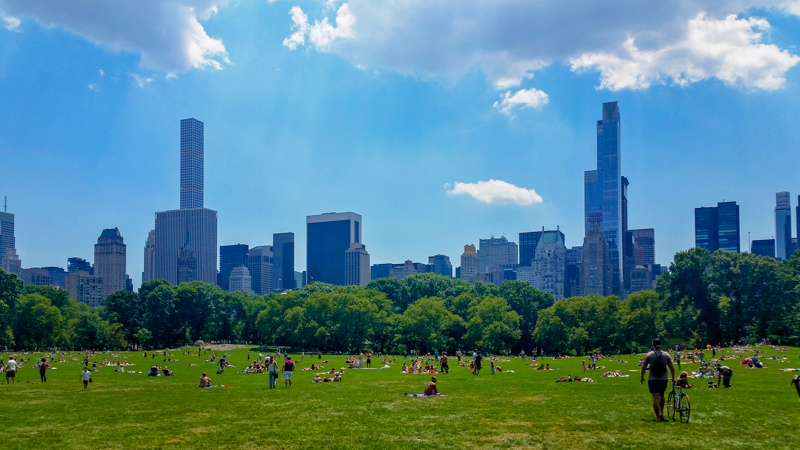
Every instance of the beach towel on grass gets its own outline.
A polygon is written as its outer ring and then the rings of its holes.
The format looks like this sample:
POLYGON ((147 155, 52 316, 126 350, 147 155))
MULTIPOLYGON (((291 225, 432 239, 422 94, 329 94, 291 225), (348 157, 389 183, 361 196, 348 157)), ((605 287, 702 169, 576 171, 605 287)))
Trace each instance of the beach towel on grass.
POLYGON ((439 397, 444 396, 446 395, 438 394, 428 394, 430 395, 422 394, 411 394, 405 393, 404 396, 413 397, 439 397))

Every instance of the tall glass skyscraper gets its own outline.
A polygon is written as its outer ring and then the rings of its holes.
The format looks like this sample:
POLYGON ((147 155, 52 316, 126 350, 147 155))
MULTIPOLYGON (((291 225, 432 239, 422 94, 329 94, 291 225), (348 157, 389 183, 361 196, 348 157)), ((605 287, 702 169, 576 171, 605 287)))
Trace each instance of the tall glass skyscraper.
POLYGON ((7 249, 15 249, 15 219, 14 214, 4 212, 0 212, 0 262, 2 261, 7 249))
POLYGON ((519 233, 519 267, 528 267, 532 266, 532 261, 534 257, 537 246, 542 235, 543 231, 535 231, 531 232, 523 232, 519 233))
POLYGON ((780 260, 787 259, 793 252, 792 246, 791 209, 790 193, 786 191, 776 193, 775 222, 775 256, 780 260))
POLYGON ((695 246, 708 249, 712 253, 718 249, 722 249, 734 252, 740 252, 740 233, 739 206, 734 202, 719 202, 717 207, 707 207, 695 208, 695 246))
POLYGON ((274 269, 272 286, 274 291, 279 292, 296 288, 294 276, 294 233, 289 232, 277 233, 273 234, 274 269))
POLYGON ((621 138, 620 115, 617 101, 603 104, 602 119, 597 121, 597 170, 585 171, 585 230, 587 234, 593 223, 599 224, 606 238, 609 255, 609 262, 612 266, 614 293, 618 295, 622 294, 623 271, 622 244, 624 237, 622 210, 622 201, 623 191, 621 169, 621 138))
POLYGON ((361 231, 362 217, 358 214, 352 212, 330 213, 307 216, 307 283, 318 281, 338 285, 345 285, 346 281, 346 253, 353 243, 361 243, 361 231))
POLYGON ((186 277, 212 284, 217 284, 217 212, 203 207, 204 134, 204 123, 191 117, 180 121, 180 209, 160 212, 156 213, 155 225, 154 260, 153 275, 154 279, 163 279, 173 284, 179 284, 179 266, 178 262, 181 252, 191 250, 191 255, 185 254, 183 260, 196 259, 196 267, 191 271, 183 270, 180 280, 185 281, 186 277))
MULTIPOLYGON (((249 249, 249 245, 245 244, 236 244, 232 245, 220 246, 219 251, 220 260, 218 277, 218 286, 226 291, 231 291, 229 281, 232 271, 237 267, 244 266, 247 264, 247 260, 249 249)), ((248 278, 250 276, 248 271, 248 278)))
POLYGON ((741 242, 740 231, 739 206, 734 201, 718 203, 718 219, 719 241, 719 249, 740 253, 740 240, 741 242))

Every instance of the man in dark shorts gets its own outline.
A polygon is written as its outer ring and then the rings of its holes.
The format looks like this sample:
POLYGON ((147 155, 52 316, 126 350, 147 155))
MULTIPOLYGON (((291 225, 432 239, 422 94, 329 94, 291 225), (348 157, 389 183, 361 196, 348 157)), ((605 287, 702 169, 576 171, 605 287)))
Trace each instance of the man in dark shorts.
POLYGON ((795 386, 799 396, 800 396, 800 375, 795 375, 792 380, 790 384, 790 386, 794 385, 795 386))
POLYGON ((446 352, 443 352, 440 358, 441 372, 444 373, 449 373, 449 369, 448 360, 446 352))
POLYGON ((725 389, 730 387, 730 380, 734 372, 728 366, 717 363, 715 366, 718 373, 718 385, 722 385, 725 389))
POLYGON ((644 384, 644 376, 649 366, 650 372, 648 379, 648 385, 653 401, 653 406, 657 421, 664 421, 663 412, 665 404, 665 393, 670 379, 674 380, 675 376, 675 369, 670 355, 661 351, 661 339, 654 339, 653 344, 654 350, 649 352, 645 357, 642 365, 640 382, 644 384), (670 377, 667 373, 667 367, 672 375, 670 377))
POLYGON ((478 351, 477 353, 476 351, 476 355, 474 358, 474 362, 475 368, 473 372, 474 375, 478 376, 482 367, 482 360, 483 358, 480 351, 478 351))

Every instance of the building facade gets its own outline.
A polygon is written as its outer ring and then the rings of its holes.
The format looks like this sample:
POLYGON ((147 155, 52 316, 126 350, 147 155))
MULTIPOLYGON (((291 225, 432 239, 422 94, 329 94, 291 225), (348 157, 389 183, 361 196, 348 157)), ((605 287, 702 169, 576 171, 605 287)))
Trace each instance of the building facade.
POLYGON ((286 232, 284 233, 277 233, 273 234, 274 273, 273 276, 273 290, 277 292, 288 290, 296 289, 296 285, 294 277, 295 237, 293 232, 286 232))
POLYGON ((739 207, 735 201, 717 203, 717 207, 703 207, 695 209, 695 246, 708 249, 712 253, 718 249, 722 249, 735 252, 740 252, 740 232, 739 207))
POLYGON ((272 283, 273 279, 274 263, 273 259, 274 255, 272 246, 266 245, 254 247, 249 250, 246 265, 249 271, 251 278, 251 288, 253 292, 259 295, 266 295, 273 292, 273 287, 272 283))
POLYGON ((518 247, 516 243, 508 241, 504 236, 498 238, 480 239, 478 251, 479 265, 479 272, 488 274, 493 266, 500 266, 518 264, 518 247))
POLYGON ((218 286, 224 290, 232 292, 229 282, 231 274, 234 268, 246 265, 249 249, 249 245, 245 244, 230 245, 220 246, 219 251, 219 256, 220 260, 218 278, 218 286))
POLYGON ((98 238, 94 248, 94 274, 103 278, 103 299, 118 291, 126 290, 127 273, 126 272, 126 245, 117 227, 113 229, 104 229, 98 238))
POLYGON ((595 223, 590 228, 584 240, 583 247, 583 260, 580 271, 580 286, 579 290, 581 296, 596 295, 608 296, 614 294, 613 269, 611 266, 611 260, 609 256, 609 249, 605 235, 599 224, 595 223))
POLYGON ((96 275, 92 275, 85 271, 78 271, 65 274, 65 284, 70 298, 72 298, 93 308, 101 306, 103 298, 103 278, 96 275))
POLYGON ((205 208, 203 204, 204 192, 203 182, 204 178, 204 124, 196 119, 181 119, 180 166, 180 209, 157 212, 155 220, 154 270, 152 275, 157 279, 163 279, 173 284, 178 284, 178 259, 187 242, 196 260, 195 279, 189 281, 201 281, 211 284, 217 284, 217 224, 218 216, 216 211, 205 208))
POLYGON ((542 231, 535 231, 531 232, 523 232, 519 233, 519 263, 520 267, 527 267, 532 265, 532 261, 535 255, 536 248, 542 235, 542 231))
POLYGON ((21 261, 14 248, 6 248, 3 259, 0 262, 0 267, 8 273, 12 273, 17 275, 21 275, 22 265, 21 261))
POLYGON ((0 212, 0 261, 3 261, 6 252, 10 249, 16 249, 15 244, 15 215, 7 212, 8 211, 0 212))
POLYGON ((350 212, 330 213, 307 216, 307 278, 308 284, 317 281, 337 285, 345 285, 346 267, 345 254, 351 247, 353 243, 363 244, 362 239, 362 217, 358 214, 350 212))
POLYGON ((363 244, 353 242, 345 253, 345 285, 366 286, 370 281, 370 256, 363 244))
POLYGON ((791 206, 790 193, 786 191, 776 193, 775 222, 775 250, 777 259, 782 260, 787 259, 793 253, 792 244, 792 229, 791 206))
POLYGON ((429 256, 428 261, 428 265, 431 266, 431 272, 450 278, 453 278, 453 267, 449 257, 441 254, 438 254, 433 256, 429 256))
POLYGON ((558 229, 548 231, 542 230, 542 234, 537 246, 533 260, 533 286, 540 290, 547 292, 553 295, 555 300, 561 300, 565 298, 566 265, 566 250, 564 234, 558 229))
POLYGON ((142 283, 153 280, 154 279, 155 253, 155 230, 150 230, 144 246, 144 257, 142 277, 142 283))
POLYGON ((464 280, 470 283, 475 283, 479 270, 480 263, 476 248, 473 244, 464 245, 464 250, 460 259, 459 277, 464 280))
POLYGON ((753 240, 751 243, 751 253, 761 256, 767 256, 772 258, 776 258, 776 248, 775 239, 765 239, 761 240, 753 240))
POLYGON ((229 292, 244 292, 249 294, 253 294, 252 285, 252 279, 247 267, 243 265, 232 268, 226 284, 229 292))
POLYGON ((618 102, 603 103, 602 112, 602 119, 597 121, 596 127, 597 139, 597 169, 585 172, 585 228, 587 236, 593 224, 598 224, 606 237, 610 264, 612 268, 613 292, 622 295, 624 274, 623 265, 623 243, 625 236, 623 225, 623 177, 621 171, 621 126, 618 102))

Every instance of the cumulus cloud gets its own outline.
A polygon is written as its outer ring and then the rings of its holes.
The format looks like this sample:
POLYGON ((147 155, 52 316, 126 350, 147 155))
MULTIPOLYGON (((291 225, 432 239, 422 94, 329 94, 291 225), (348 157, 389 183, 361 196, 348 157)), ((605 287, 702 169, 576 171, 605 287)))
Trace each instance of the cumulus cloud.
MULTIPOLYGON (((351 24, 346 28, 337 13, 337 28, 324 20, 308 27, 304 33, 318 49, 341 56, 356 66, 392 71, 425 79, 457 80, 478 68, 497 89, 506 90, 527 84, 535 72, 556 63, 565 63, 577 69, 598 69, 602 88, 633 89, 663 81, 683 85, 701 79, 716 78, 728 84, 740 84, 759 89, 771 89, 782 84, 786 71, 793 66, 794 54, 769 42, 757 31, 769 28, 767 20, 753 17, 759 11, 775 14, 800 14, 800 0, 677 0, 666 2, 631 0, 583 0, 579 7, 559 0, 538 0, 532 3, 513 0, 413 0, 378 2, 370 0, 350 0, 344 5, 351 24), (633 77, 633 81, 606 81, 611 73, 621 76, 633 77), (349 29, 347 40, 330 31, 335 28, 349 29), (671 62, 678 63, 679 68, 669 67, 671 62)), ((295 32, 303 28, 295 22, 295 32)))
POLYGON ((4 16, 3 19, 3 25, 5 29, 12 31, 20 31, 19 29, 21 22, 18 18, 10 16, 4 16))
POLYGON ((222 40, 208 35, 200 22, 209 20, 219 9, 227 4, 230 0, 168 0, 146 1, 114 0, 74 0, 59 2, 48 2, 24 0, 0 0, 0 9, 16 17, 31 18, 44 26, 60 27, 83 38, 96 45, 118 52, 130 52, 140 55, 142 65, 147 68, 169 72, 183 72, 193 69, 221 69, 229 60, 222 40))
MULTIPOLYGON (((338 8, 335 20, 335 26, 330 24, 329 20, 326 16, 321 21, 317 20, 313 25, 309 25, 307 16, 300 7, 296 6, 290 10, 293 24, 293 33, 283 41, 283 45, 292 50, 305 44, 305 36, 308 35, 311 43, 317 50, 324 51, 328 51, 330 47, 331 43, 339 39, 351 39, 354 37, 352 28, 355 23, 355 17, 350 11, 348 4, 344 3, 338 8)), ((327 6, 332 7, 336 2, 327 1, 327 6)))
POLYGON ((480 181, 476 183, 469 183, 455 182, 452 188, 448 185, 444 186, 448 195, 467 194, 479 201, 489 204, 501 205, 514 204, 525 206, 543 202, 542 197, 537 194, 533 189, 527 189, 499 180, 491 179, 487 181, 480 181))
POLYGON ((785 82, 784 74, 800 61, 799 57, 775 46, 761 43, 762 35, 754 30, 767 30, 770 26, 766 20, 757 18, 739 19, 733 14, 721 20, 709 19, 703 12, 688 23, 687 37, 682 41, 653 51, 643 51, 636 47, 633 36, 625 41, 623 56, 606 53, 585 54, 570 61, 573 70, 597 69, 601 73, 600 87, 615 91, 623 89, 644 89, 655 83, 669 82, 682 86, 711 78, 717 78, 730 85, 739 84, 766 90, 774 90, 782 87, 785 82))
POLYGON ((493 107, 503 113, 508 115, 512 114, 513 109, 518 108, 539 108, 549 102, 549 96, 544 92, 534 88, 529 89, 522 89, 512 94, 510 90, 500 96, 500 100, 495 102, 493 107))

